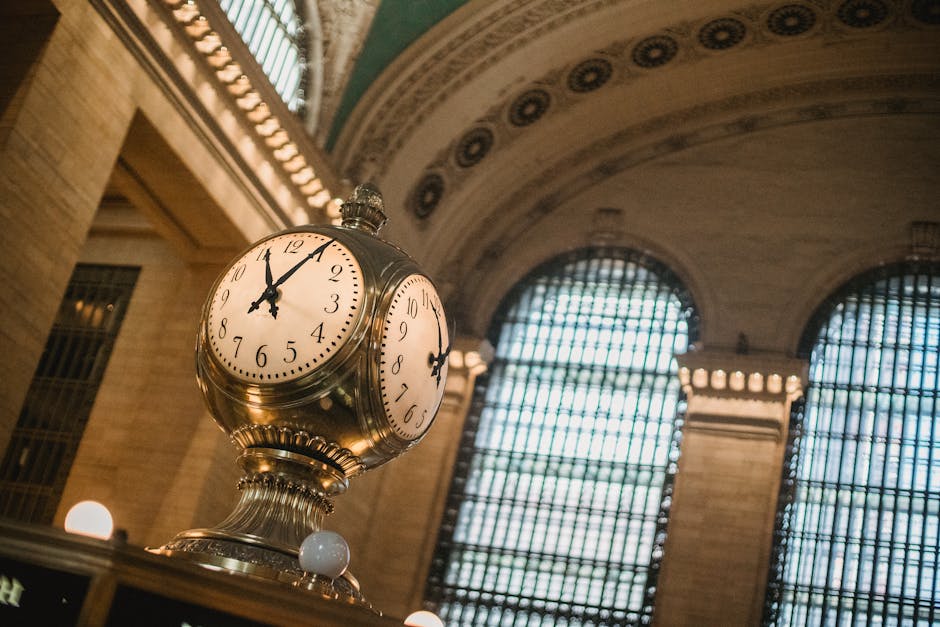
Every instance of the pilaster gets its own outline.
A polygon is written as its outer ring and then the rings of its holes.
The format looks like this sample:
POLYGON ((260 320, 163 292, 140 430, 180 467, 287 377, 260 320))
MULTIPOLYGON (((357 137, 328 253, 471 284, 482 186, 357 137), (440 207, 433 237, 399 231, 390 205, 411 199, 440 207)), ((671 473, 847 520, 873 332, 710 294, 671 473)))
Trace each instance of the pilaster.
POLYGON ((802 395, 807 363, 778 354, 743 354, 705 349, 678 356, 679 376, 688 404, 656 605, 655 622, 660 625, 759 625, 772 539, 775 510, 791 403, 802 395))

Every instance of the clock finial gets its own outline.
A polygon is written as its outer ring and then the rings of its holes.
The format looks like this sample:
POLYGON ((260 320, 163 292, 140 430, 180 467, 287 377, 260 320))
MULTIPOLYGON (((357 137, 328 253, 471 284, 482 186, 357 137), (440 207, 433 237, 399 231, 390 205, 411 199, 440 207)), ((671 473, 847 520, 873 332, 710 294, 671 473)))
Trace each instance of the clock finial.
POLYGON ((387 217, 384 211, 384 205, 381 193, 375 185, 370 183, 364 183, 356 186, 351 195, 342 205, 341 212, 343 226, 361 229, 373 235, 386 223, 387 217))

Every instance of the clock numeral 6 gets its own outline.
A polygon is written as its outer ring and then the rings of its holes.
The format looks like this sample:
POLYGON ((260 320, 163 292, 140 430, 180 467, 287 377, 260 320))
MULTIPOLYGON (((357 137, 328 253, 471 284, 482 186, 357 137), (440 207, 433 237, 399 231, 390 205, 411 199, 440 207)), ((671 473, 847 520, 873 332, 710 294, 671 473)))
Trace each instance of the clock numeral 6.
POLYGON ((417 407, 417 404, 412 404, 407 411, 403 417, 402 421, 407 424, 414 418, 415 411, 417 407))
POLYGON ((255 359, 258 366, 264 368, 267 362, 267 355, 263 350, 268 345, 261 345, 258 349, 256 353, 255 359))

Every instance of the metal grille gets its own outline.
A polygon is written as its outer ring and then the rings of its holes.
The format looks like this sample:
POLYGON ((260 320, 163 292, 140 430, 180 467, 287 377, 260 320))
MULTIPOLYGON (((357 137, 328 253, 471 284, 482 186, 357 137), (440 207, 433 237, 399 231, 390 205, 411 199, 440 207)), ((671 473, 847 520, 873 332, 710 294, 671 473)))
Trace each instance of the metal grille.
POLYGON ((803 355, 810 357, 810 379, 804 404, 794 410, 781 493, 775 555, 768 590, 765 624, 777 625, 940 625, 940 594, 938 590, 938 527, 940 523, 940 452, 938 358, 940 354, 940 265, 911 263, 882 269, 858 278, 825 303, 804 336, 803 355))
POLYGON ((595 249, 561 257, 535 270, 506 298, 490 329, 496 355, 488 374, 481 378, 461 445, 428 586, 429 606, 438 611, 447 625, 619 625, 649 622, 678 452, 679 420, 683 411, 673 354, 684 351, 697 326, 691 298, 668 269, 632 251, 595 249))
POLYGON ((305 33, 302 19, 294 0, 220 0, 219 4, 278 93, 291 111, 302 114, 305 102, 305 86, 307 75, 305 44, 305 33))
POLYGON ((49 336, 0 468, 0 515, 36 523, 51 523, 86 424, 116 337, 139 272, 139 268, 90 265, 78 265, 74 271, 49 336))

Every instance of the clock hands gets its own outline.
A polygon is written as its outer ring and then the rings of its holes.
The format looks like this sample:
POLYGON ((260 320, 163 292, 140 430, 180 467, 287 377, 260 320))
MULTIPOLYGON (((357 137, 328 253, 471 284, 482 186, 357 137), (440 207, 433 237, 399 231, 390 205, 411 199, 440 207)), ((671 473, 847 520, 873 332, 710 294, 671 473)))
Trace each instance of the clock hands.
POLYGON ((299 261, 272 283, 269 258, 270 256, 270 248, 265 252, 266 272, 266 287, 257 300, 253 301, 248 311, 250 313, 259 308, 262 301, 268 301, 271 315, 276 319, 278 309, 276 302, 278 298, 278 288, 284 283, 308 261, 314 257, 321 256, 324 250, 335 241, 334 237, 318 247, 299 261))
POLYGON ((272 284, 272 275, 270 265, 270 247, 265 252, 264 258, 265 262, 265 278, 266 288, 259 298, 251 303, 248 314, 259 308, 262 301, 267 301, 269 305, 269 310, 273 318, 277 318, 278 307, 276 303, 277 297, 276 287, 272 284))
POLYGON ((433 353, 429 353, 428 363, 431 368, 431 376, 436 378, 437 385, 440 386, 442 371, 452 347, 450 340, 446 349, 443 349, 442 333, 438 311, 432 302, 431 307, 437 321, 438 339, 438 354, 436 357, 433 353))

